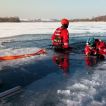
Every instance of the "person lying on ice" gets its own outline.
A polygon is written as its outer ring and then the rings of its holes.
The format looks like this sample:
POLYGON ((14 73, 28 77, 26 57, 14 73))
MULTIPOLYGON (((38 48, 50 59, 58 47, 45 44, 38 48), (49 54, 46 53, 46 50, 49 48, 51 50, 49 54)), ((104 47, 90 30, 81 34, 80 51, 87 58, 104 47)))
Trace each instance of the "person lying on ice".
POLYGON ((69 47, 69 33, 67 29, 69 25, 69 20, 67 19, 62 19, 61 22, 62 26, 56 29, 54 33, 53 33, 51 38, 52 42, 52 44, 55 48, 68 49, 69 47))
POLYGON ((94 39, 94 37, 92 37, 88 39, 85 47, 85 52, 86 56, 91 56, 89 55, 94 56, 104 57, 104 56, 106 53, 106 46, 105 42, 102 41, 98 39, 94 39))

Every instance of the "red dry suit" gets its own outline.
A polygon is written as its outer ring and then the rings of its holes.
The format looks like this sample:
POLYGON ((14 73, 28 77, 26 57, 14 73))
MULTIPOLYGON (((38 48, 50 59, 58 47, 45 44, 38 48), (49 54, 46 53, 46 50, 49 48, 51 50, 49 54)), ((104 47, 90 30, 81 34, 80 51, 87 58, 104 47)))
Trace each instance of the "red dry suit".
POLYGON ((69 48, 69 33, 67 29, 65 28, 59 27, 61 28, 57 28, 53 34, 51 38, 52 42, 53 45, 59 47, 65 48, 69 48))
POLYGON ((85 48, 85 54, 88 55, 95 55, 99 52, 98 51, 95 47, 92 47, 88 45, 86 45, 85 48))
POLYGON ((101 41, 102 40, 99 40, 95 41, 95 42, 97 50, 98 48, 99 54, 104 55, 106 55, 106 46, 105 42, 101 41))
POLYGON ((97 55, 97 54, 101 55, 105 55, 106 53, 106 46, 105 42, 102 41, 98 39, 95 39, 95 44, 94 45, 96 46, 92 47, 91 46, 87 44, 85 47, 85 54, 88 55, 97 55))

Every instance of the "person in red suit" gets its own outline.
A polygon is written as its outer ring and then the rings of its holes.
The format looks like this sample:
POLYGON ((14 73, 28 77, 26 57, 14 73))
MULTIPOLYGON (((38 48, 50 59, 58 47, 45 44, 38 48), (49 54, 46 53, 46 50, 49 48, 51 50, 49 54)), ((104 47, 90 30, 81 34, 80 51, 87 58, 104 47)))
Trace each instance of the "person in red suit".
POLYGON ((93 55, 91 56, 105 55, 106 53, 106 43, 105 42, 100 40, 101 39, 94 39, 94 37, 90 37, 92 38, 89 38, 86 44, 85 49, 85 54, 88 56, 93 55))
POLYGON ((92 37, 88 39, 85 47, 85 52, 86 56, 88 56, 92 55, 93 56, 98 54, 98 50, 96 46, 94 37, 92 37))
POLYGON ((95 39, 96 48, 98 49, 99 53, 99 54, 106 55, 106 43, 103 41, 99 39, 95 39))
POLYGON ((89 38, 86 44, 85 48, 85 52, 86 58, 85 56, 85 61, 87 65, 92 66, 98 63, 99 61, 104 60, 105 57, 104 56, 106 53, 106 46, 105 42, 104 42, 99 39, 95 39, 92 37, 90 38, 89 38), (96 56, 97 57, 92 57, 92 56, 96 56))
POLYGON ((69 33, 67 29, 69 25, 69 20, 67 19, 62 19, 61 22, 62 26, 56 29, 52 35, 51 39, 52 41, 52 45, 57 48, 59 48, 68 49, 69 47, 69 33))

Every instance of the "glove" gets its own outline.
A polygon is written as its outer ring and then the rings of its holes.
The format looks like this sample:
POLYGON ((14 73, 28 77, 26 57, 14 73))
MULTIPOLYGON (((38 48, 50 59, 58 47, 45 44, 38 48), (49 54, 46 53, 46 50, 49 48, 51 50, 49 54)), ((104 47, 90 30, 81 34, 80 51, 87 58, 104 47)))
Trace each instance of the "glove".
POLYGON ((69 47, 68 43, 64 43, 63 47, 64 49, 68 49, 69 47))

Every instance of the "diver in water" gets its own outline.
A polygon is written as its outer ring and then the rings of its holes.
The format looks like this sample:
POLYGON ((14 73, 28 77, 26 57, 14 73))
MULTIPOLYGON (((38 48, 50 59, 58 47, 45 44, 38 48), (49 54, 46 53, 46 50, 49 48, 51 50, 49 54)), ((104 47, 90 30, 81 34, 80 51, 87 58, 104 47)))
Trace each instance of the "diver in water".
POLYGON ((85 48, 85 51, 84 49, 86 56, 96 56, 102 59, 104 59, 104 55, 106 54, 106 46, 105 42, 102 41, 98 39, 94 39, 94 37, 90 37, 87 41, 85 48))
POLYGON ((67 19, 62 19, 61 22, 62 26, 56 29, 51 38, 52 42, 52 46, 53 44, 54 48, 59 49, 64 49, 62 50, 69 49, 69 33, 67 29, 69 25, 69 20, 67 19))

